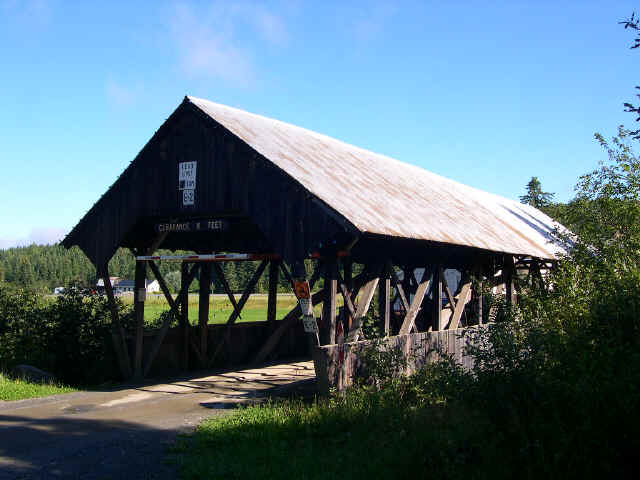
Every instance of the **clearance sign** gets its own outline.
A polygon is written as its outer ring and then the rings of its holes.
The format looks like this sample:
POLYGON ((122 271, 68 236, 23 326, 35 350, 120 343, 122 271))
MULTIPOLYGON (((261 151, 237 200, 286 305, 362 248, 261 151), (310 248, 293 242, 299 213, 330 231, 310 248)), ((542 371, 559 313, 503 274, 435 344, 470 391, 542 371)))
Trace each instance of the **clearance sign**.
POLYGON ((311 299, 310 286, 308 281, 294 281, 294 292, 299 302, 303 317, 303 326, 306 333, 318 333, 318 327, 313 312, 313 307, 311 299))
POLYGON ((196 176, 197 168, 197 162, 192 161, 190 162, 180 162, 178 165, 178 190, 182 192, 182 202, 183 206, 189 206, 194 205, 195 201, 196 176))

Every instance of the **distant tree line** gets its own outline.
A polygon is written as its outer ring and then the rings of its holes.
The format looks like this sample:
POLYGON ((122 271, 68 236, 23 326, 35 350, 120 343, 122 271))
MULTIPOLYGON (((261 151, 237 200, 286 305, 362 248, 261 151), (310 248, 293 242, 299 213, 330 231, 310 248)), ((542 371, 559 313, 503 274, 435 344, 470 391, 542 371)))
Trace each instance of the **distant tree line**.
MULTIPOLYGON (((95 287, 97 280, 96 269, 80 249, 75 247, 68 250, 60 245, 31 245, 0 250, 0 281, 18 287, 25 287, 45 293, 51 293, 55 287, 66 287, 71 285, 88 288, 95 287)), ((257 268, 260 262, 228 262, 221 265, 230 287, 237 292, 242 291, 257 268)), ((109 264, 110 275, 133 280, 135 269, 135 258, 128 249, 118 249, 109 264)), ((158 262, 159 269, 172 291, 176 292, 180 286, 180 262, 158 262)), ((255 288, 254 292, 265 293, 268 289, 268 273, 264 273, 255 288)), ((214 274, 213 293, 224 293, 221 281, 214 274)), ((279 284, 281 292, 290 290, 286 281, 280 274, 279 284)), ((200 290, 197 278, 192 284, 190 290, 195 291, 200 290)), ((157 254, 176 254, 176 252, 159 250, 157 254)), ((148 269, 148 278, 153 279, 153 273, 148 269)))

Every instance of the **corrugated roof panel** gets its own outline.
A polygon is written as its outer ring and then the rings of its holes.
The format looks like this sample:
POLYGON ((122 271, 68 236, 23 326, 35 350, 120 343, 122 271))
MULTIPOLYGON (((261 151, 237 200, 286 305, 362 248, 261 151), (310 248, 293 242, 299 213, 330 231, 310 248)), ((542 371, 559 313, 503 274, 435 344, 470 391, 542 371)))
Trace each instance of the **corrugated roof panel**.
POLYGON ((418 167, 357 147, 300 127, 194 97, 186 97, 190 102, 241 139, 255 150, 293 177, 308 190, 346 218, 362 232, 447 243, 509 253, 551 258, 563 250, 560 245, 551 243, 551 232, 560 225, 538 210, 530 206, 461 184, 418 167))

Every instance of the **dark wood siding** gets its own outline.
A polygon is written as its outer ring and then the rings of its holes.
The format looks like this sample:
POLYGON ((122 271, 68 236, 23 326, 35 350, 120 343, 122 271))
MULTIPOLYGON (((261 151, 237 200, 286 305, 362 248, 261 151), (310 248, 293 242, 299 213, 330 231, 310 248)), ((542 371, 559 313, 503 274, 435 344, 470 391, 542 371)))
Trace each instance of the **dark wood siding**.
POLYGON ((99 269, 108 261, 119 246, 144 249, 151 244, 155 235, 154 225, 159 221, 199 218, 228 218, 230 227, 227 232, 173 233, 167 236, 161 247, 202 251, 273 252, 281 255, 289 263, 330 244, 346 241, 357 233, 348 221, 315 198, 296 181, 213 120, 187 102, 183 102, 111 187, 84 217, 63 242, 66 247, 78 245, 99 269), (184 161, 197 161, 195 200, 194 206, 182 206, 182 194, 178 189, 178 163, 184 161))

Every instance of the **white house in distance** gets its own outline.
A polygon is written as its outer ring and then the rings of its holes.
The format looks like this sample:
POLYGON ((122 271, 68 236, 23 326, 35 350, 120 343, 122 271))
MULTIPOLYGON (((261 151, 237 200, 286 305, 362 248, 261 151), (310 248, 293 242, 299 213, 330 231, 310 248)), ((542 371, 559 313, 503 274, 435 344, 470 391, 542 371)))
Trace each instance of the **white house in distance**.
MULTIPOLYGON (((125 294, 134 292, 135 284, 134 280, 128 279, 122 279, 118 277, 109 277, 113 288, 114 294, 117 295, 125 294)), ((158 281, 146 279, 146 293, 157 293, 161 290, 158 281)), ((97 290, 102 293, 104 293, 104 281, 101 277, 96 284, 97 290)))

